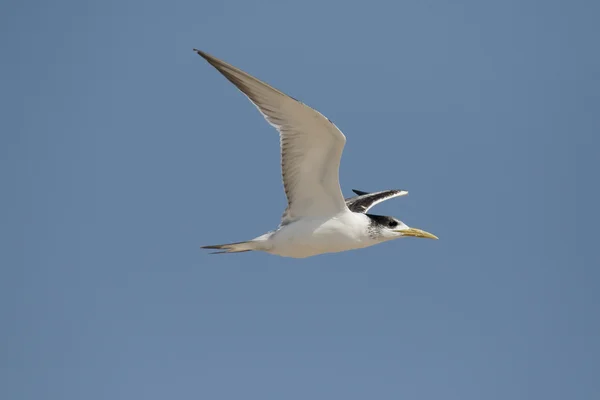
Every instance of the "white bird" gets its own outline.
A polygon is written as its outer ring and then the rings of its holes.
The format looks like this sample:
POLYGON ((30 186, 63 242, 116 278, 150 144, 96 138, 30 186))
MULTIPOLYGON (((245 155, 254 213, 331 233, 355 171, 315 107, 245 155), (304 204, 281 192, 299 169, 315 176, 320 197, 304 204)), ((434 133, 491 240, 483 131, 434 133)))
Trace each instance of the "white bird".
POLYGON ((221 253, 233 253, 251 251, 262 251, 280 256, 299 258, 363 248, 394 239, 408 236, 437 239, 433 234, 411 227, 392 217, 366 214, 370 208, 385 200, 405 195, 409 192, 398 190, 389 190, 373 193, 353 191, 358 195, 344 200, 340 187, 338 174, 341 156, 346 140, 342 132, 329 120, 317 111, 237 68, 202 51, 193 49, 247 96, 263 115, 267 121, 277 129, 280 136, 282 177, 288 204, 277 229, 248 241, 202 247, 206 249, 219 249, 221 253))

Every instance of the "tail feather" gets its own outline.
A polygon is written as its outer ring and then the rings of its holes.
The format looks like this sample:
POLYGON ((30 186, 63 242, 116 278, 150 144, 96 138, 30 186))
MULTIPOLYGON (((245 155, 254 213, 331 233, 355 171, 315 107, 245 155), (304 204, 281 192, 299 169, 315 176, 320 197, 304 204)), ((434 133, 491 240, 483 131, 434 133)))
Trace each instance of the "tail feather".
POLYGON ((244 242, 240 242, 225 244, 216 245, 200 246, 204 249, 210 249, 223 250, 225 251, 213 252, 209 254, 218 254, 235 253, 246 252, 254 250, 254 248, 251 241, 246 241, 244 242))

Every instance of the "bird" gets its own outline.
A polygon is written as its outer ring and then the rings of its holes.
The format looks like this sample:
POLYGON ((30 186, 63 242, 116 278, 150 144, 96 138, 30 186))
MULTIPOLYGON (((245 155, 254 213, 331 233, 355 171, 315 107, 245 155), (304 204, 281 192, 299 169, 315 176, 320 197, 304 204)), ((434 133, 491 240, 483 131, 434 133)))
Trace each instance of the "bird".
POLYGON ((241 91, 279 133, 280 141, 281 171, 287 206, 276 229, 247 241, 215 245, 200 246, 204 249, 220 250, 211 254, 234 253, 260 251, 284 257, 303 258, 329 253, 334 253, 363 248, 403 237, 438 239, 435 235, 420 229, 414 228, 393 217, 370 214, 369 210, 378 203, 409 194, 404 190, 387 190, 370 193, 353 189, 356 196, 344 199, 339 182, 339 169, 342 152, 346 142, 346 137, 335 124, 318 111, 234 66, 200 50, 192 49, 241 91))

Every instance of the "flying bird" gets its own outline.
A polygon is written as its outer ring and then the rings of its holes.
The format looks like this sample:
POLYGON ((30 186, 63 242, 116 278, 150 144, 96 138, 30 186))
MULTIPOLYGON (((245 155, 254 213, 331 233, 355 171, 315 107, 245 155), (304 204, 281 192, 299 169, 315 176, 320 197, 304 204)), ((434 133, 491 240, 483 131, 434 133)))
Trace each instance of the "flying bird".
POLYGON ((408 194, 402 190, 388 190, 371 193, 354 190, 356 196, 344 199, 339 182, 339 165, 346 139, 344 135, 331 121, 316 110, 291 97, 237 68, 200 50, 193 49, 241 91, 257 108, 269 123, 279 131, 280 141, 282 178, 288 205, 277 229, 247 241, 217 245, 203 246, 203 248, 222 250, 215 253, 235 253, 251 251, 261 251, 285 257, 301 258, 362 248, 402 237, 412 237, 438 239, 435 235, 409 226, 393 217, 368 214, 369 209, 380 202, 408 194))

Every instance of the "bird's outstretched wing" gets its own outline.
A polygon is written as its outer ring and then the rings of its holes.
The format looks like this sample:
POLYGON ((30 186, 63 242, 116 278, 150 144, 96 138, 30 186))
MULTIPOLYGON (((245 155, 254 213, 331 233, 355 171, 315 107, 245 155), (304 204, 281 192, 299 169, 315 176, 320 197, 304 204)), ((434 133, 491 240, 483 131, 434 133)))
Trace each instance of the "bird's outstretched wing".
POLYGON ((370 193, 357 190, 352 191, 358 195, 353 197, 345 199, 347 207, 353 212, 362 213, 366 213, 371 208, 377 204, 386 200, 393 198, 407 195, 408 191, 398 190, 389 190, 370 193))
POLYGON ((288 206, 282 218, 282 225, 301 217, 334 215, 347 208, 339 184, 339 167, 341 156, 345 143, 345 136, 333 123, 317 111, 237 68, 204 52, 193 49, 205 59, 249 98, 270 124, 274 126, 280 133, 282 175, 288 206))

